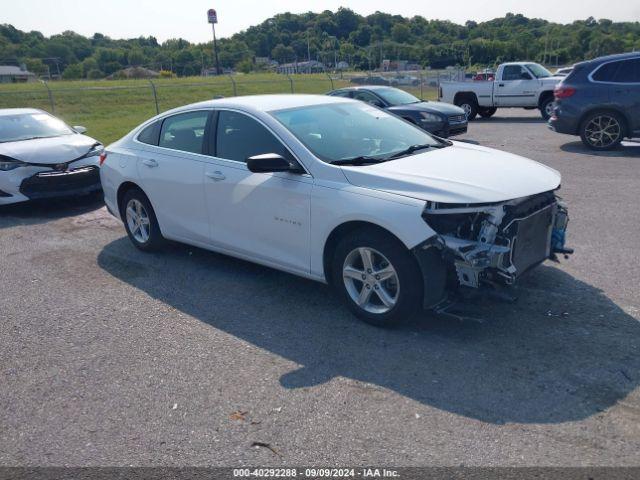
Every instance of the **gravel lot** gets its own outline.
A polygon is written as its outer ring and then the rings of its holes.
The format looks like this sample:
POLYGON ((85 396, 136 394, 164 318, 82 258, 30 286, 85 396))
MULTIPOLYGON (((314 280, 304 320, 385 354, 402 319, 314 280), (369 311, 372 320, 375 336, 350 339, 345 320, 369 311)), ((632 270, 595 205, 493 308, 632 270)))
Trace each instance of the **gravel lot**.
POLYGON ((453 320, 426 314, 400 330, 384 331, 355 321, 325 286, 262 267, 190 247, 174 245, 161 254, 143 254, 132 247, 121 226, 95 199, 6 207, 0 210, 0 465, 366 465, 640 465, 640 223, 637 216, 640 185, 640 142, 611 153, 595 155, 584 149, 577 138, 552 134, 534 112, 515 110, 473 123, 464 139, 533 158, 563 173, 562 194, 571 208, 569 243, 577 253, 560 265, 547 263, 522 281, 515 306, 488 301, 465 307, 483 322, 453 320), (253 442, 267 442, 273 449, 252 446, 253 442))

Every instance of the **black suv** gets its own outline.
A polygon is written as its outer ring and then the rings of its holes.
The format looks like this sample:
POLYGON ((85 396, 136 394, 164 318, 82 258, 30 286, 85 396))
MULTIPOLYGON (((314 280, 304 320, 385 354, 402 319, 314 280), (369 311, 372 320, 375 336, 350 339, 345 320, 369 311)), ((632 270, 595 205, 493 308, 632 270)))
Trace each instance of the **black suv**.
POLYGON ((574 69, 555 89, 555 103, 554 112, 549 121, 549 127, 556 132, 580 136, 585 146, 597 150, 606 150, 614 148, 625 138, 640 137, 640 52, 602 57, 575 65, 574 69))
POLYGON ((409 93, 393 87, 368 85, 360 87, 349 87, 331 91, 329 95, 356 99, 386 110, 416 125, 430 133, 442 137, 447 137, 466 133, 468 123, 464 110, 457 106, 446 103, 425 101, 421 100, 409 93))

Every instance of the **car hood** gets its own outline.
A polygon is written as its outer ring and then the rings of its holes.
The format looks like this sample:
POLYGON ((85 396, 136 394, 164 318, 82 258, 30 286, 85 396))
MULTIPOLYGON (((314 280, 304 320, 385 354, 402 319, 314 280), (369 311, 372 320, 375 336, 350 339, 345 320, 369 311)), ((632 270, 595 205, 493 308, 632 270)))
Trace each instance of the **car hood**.
POLYGON ((512 154, 475 145, 454 141, 452 146, 422 153, 374 165, 364 166, 342 166, 343 171, 348 181, 354 185, 428 201, 447 203, 481 203, 506 201, 556 189, 560 185, 561 177, 557 171, 540 163, 512 154))
POLYGON ((429 102, 426 101, 422 102, 390 107, 388 110, 393 112, 408 111, 416 111, 437 112, 448 116, 455 115, 460 115, 464 114, 464 110, 457 106, 442 102, 429 102))
POLYGON ((0 143, 0 155, 4 155, 27 163, 44 164, 53 164, 64 163, 79 158, 86 154, 97 141, 90 137, 80 134, 72 134, 57 137, 27 140, 14 142, 0 143))

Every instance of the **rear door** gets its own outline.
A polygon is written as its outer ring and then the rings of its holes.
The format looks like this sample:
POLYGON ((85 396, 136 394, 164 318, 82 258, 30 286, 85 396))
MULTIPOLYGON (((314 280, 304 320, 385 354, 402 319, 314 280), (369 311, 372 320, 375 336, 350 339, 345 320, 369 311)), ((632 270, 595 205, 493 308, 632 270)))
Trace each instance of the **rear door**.
POLYGON ((196 110, 166 117, 162 122, 156 145, 148 146, 138 154, 138 167, 143 189, 149 197, 164 235, 170 238, 180 240, 191 240, 207 244, 209 240, 209 222, 204 199, 203 180, 206 145, 204 141, 212 110, 196 110))
POLYGON ((620 61, 610 88, 610 95, 611 101, 624 111, 627 119, 630 123, 630 129, 635 132, 640 131, 640 58, 620 61))
POLYGON ((499 107, 512 107, 537 106, 537 93, 540 83, 525 66, 517 65, 507 65, 503 67, 501 79, 495 82, 494 97, 495 105, 499 107))
POLYGON ((217 114, 215 142, 215 153, 205 168, 205 192, 211 226, 211 243, 215 246, 294 271, 308 273, 310 269, 309 239, 310 231, 310 197, 314 179, 309 174, 284 172, 270 173, 253 173, 246 167, 246 158, 260 154, 277 153, 295 162, 295 158, 274 133, 259 120, 243 112, 220 109, 217 114))

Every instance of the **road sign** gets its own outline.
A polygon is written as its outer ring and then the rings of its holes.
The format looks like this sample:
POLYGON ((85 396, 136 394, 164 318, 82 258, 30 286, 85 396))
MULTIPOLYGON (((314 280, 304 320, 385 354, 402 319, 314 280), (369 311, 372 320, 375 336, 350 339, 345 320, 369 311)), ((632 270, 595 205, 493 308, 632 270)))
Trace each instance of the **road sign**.
POLYGON ((214 24, 218 23, 217 17, 217 13, 215 9, 209 9, 208 12, 208 21, 209 23, 214 24))

